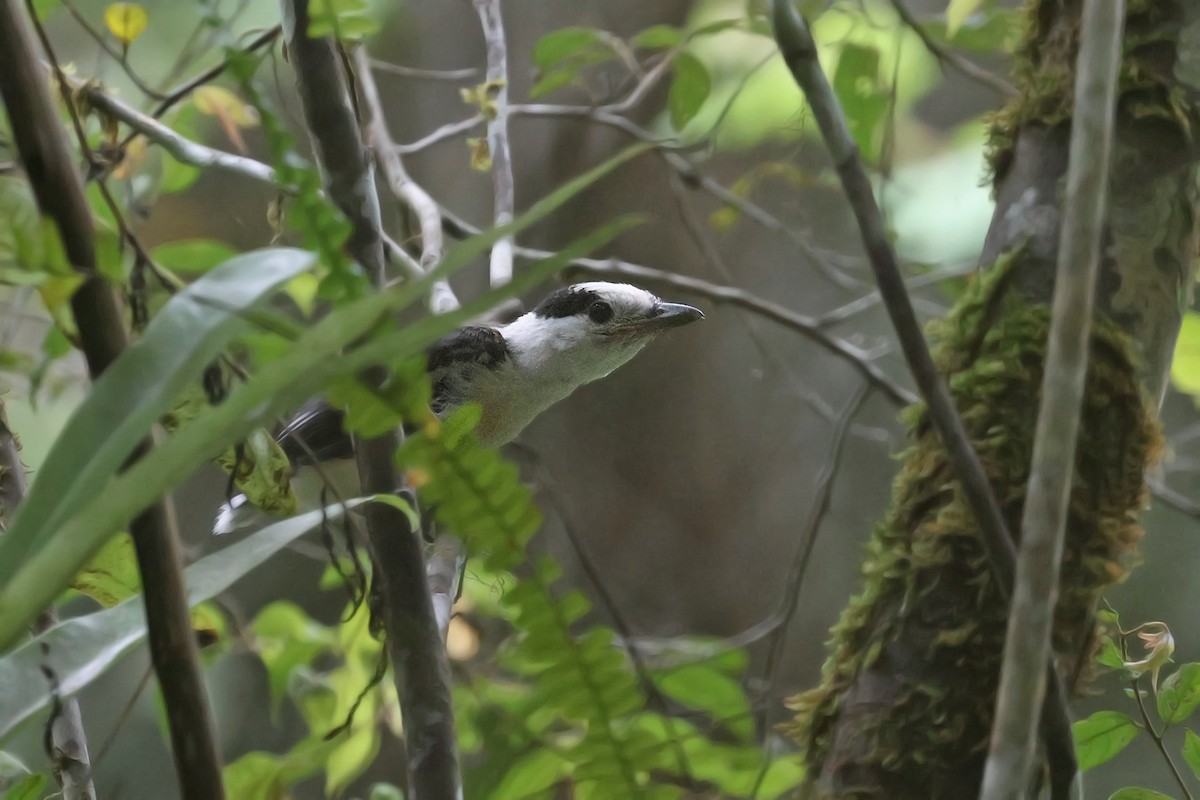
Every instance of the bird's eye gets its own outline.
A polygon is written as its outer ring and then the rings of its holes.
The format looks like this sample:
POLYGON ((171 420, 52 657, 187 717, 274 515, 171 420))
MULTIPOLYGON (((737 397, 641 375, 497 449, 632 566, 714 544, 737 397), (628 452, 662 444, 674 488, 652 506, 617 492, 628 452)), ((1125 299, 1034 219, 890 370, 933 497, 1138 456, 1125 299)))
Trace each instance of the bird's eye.
POLYGON ((612 319, 614 315, 612 307, 608 303, 601 301, 596 301, 591 304, 588 311, 588 315, 591 321, 598 324, 606 323, 612 319))

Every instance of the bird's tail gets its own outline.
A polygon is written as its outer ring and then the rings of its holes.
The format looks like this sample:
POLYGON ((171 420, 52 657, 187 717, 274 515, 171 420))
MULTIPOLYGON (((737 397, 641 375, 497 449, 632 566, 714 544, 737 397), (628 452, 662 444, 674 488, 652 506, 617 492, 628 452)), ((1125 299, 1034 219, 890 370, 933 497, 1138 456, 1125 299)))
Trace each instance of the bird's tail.
POLYGON ((245 494, 237 494, 221 506, 212 528, 212 535, 221 535, 245 528, 264 520, 265 514, 249 502, 245 494))

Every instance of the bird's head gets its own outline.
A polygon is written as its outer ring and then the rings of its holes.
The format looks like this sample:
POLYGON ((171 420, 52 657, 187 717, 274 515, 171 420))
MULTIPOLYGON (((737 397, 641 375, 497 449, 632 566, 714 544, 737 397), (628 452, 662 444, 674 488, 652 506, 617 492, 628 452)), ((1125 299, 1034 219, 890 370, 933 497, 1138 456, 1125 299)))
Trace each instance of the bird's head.
POLYGON ((586 282, 555 290, 531 311, 503 328, 504 335, 517 358, 531 368, 577 375, 581 384, 603 377, 627 361, 658 334, 703 318, 701 310, 688 305, 666 302, 649 292, 628 284, 601 282, 586 282))

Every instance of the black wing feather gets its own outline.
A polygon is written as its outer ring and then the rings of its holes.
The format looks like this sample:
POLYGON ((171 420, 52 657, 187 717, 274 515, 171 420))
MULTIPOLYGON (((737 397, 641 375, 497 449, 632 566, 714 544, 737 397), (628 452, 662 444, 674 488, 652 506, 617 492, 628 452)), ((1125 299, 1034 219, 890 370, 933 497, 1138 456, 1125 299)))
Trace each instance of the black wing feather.
POLYGON ((433 389, 431 404, 432 410, 439 414, 451 406, 464 401, 466 388, 463 366, 478 365, 488 369, 496 369, 509 359, 510 352, 508 344, 498 329, 481 326, 468 326, 459 329, 437 341, 427 351, 428 367, 433 389))
MULTIPOLYGON (((432 410, 438 414, 450 406, 462 401, 461 395, 465 388, 457 379, 461 374, 454 367, 474 363, 493 370, 508 358, 510 349, 498 329, 480 326, 469 326, 457 330, 434 343, 427 349, 427 369, 433 383, 432 410)), ((319 461, 353 458, 352 441, 344 430, 344 412, 332 406, 322 398, 313 398, 304 404, 297 413, 283 428, 276 437, 291 462, 300 465, 313 463, 314 458, 319 461)))

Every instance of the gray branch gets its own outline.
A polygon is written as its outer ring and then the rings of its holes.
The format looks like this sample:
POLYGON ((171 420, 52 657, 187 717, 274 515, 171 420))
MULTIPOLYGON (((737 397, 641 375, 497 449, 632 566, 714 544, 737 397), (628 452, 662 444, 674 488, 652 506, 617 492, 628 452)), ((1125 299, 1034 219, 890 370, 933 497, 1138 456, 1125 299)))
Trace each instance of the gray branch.
POLYGON ((1087 368, 1090 331, 1105 215, 1124 15, 1124 0, 1084 0, 1080 47, 1077 63, 1069 162, 1047 354, 1027 494, 1023 509, 1016 575, 988 759, 985 767, 981 800, 1015 800, 1025 795, 1035 757, 1036 733, 1045 690, 1043 665, 1048 661, 1071 490, 1075 473, 1075 456, 1087 368))
MULTIPOLYGON (((508 130, 508 82, 507 49, 501 9, 501 0, 475 0, 486 44, 487 75, 485 87, 491 102, 486 113, 489 151, 491 157, 494 192, 494 224, 498 227, 512 222, 515 209, 515 190, 508 130)), ((489 272, 490 284, 494 289, 511 281, 513 270, 513 237, 505 237, 495 243, 491 251, 489 272)))

